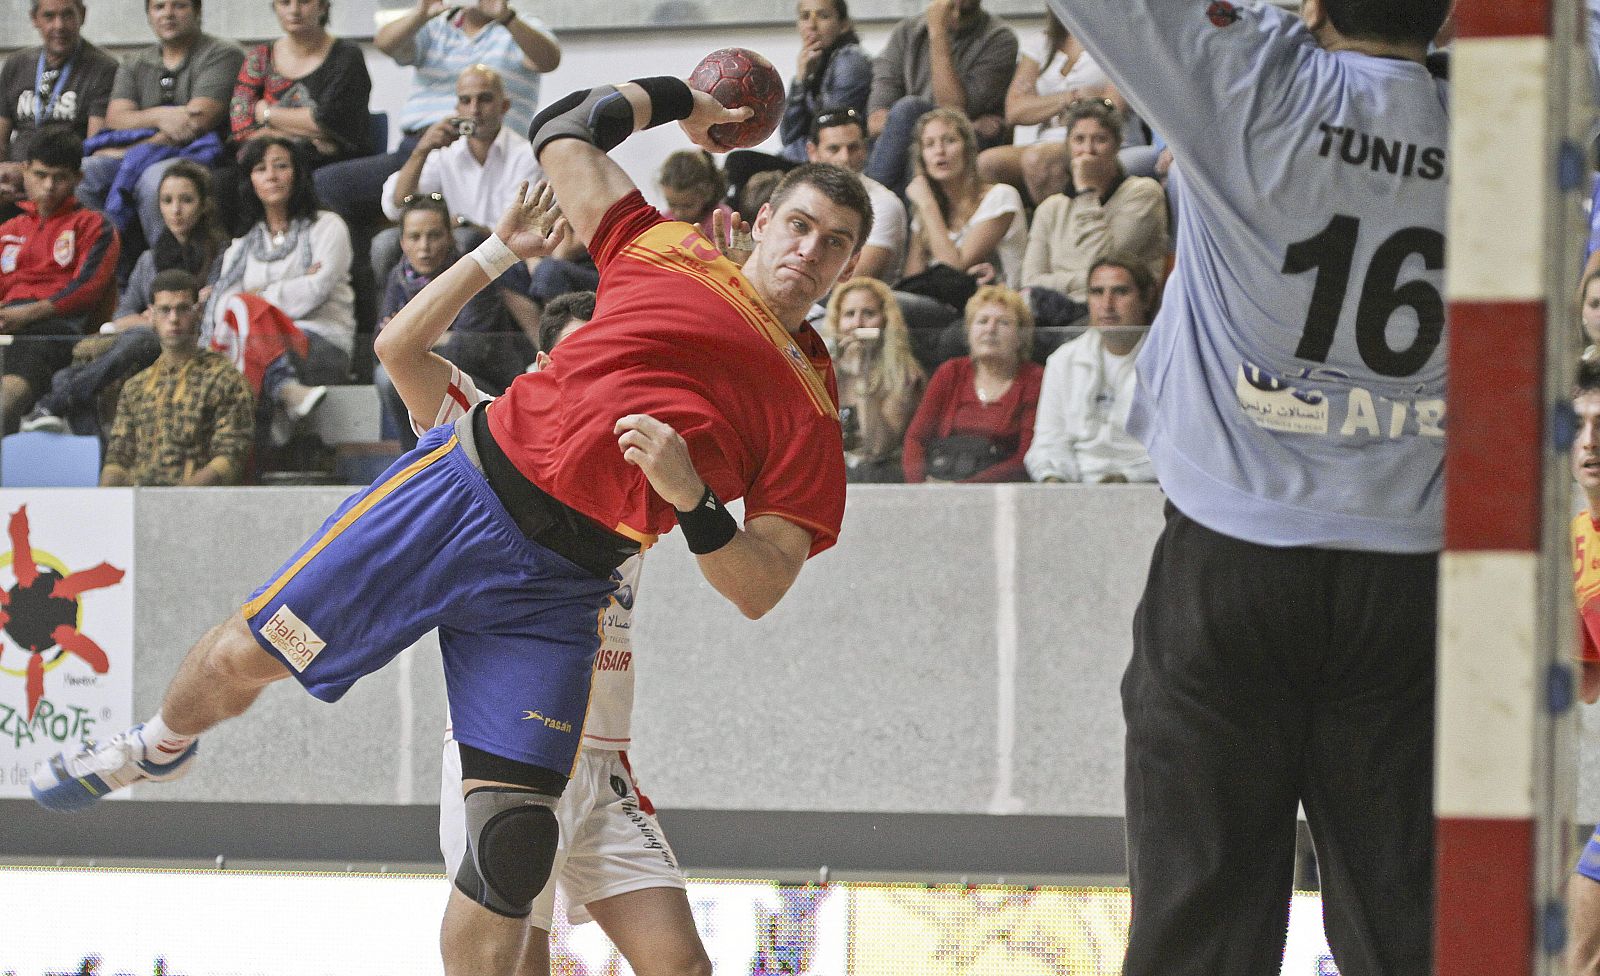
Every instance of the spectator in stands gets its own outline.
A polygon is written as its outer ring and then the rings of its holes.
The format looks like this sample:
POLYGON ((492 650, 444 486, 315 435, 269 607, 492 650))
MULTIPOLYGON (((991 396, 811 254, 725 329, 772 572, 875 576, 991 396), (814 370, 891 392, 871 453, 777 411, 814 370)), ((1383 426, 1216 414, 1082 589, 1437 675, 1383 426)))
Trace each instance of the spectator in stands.
POLYGON ((88 146, 94 152, 84 162, 84 177, 77 194, 87 205, 104 211, 124 231, 136 214, 148 245, 155 243, 163 228, 158 196, 163 173, 182 156, 213 164, 222 156, 222 141, 228 134, 227 106, 245 54, 238 44, 201 32, 201 0, 146 0, 144 11, 158 42, 129 56, 117 71, 104 129, 88 146), (113 191, 114 184, 132 197, 126 205, 113 191), (116 143, 96 150, 95 143, 103 140, 116 143), (131 147, 143 144, 149 148, 130 152, 131 147))
POLYGON ((821 333, 834 352, 848 479, 852 483, 897 483, 905 480, 901 460, 904 438, 926 383, 926 375, 913 355, 908 329, 889 286, 874 278, 858 276, 836 287, 830 297, 821 333))
MULTIPOLYGON (((359 46, 326 31, 332 0, 272 0, 272 7, 285 36, 248 50, 234 85, 229 109, 232 136, 240 145, 240 170, 246 176, 245 149, 251 141, 274 137, 306 142, 312 150, 306 162, 312 169, 337 160, 368 155, 372 152, 369 112, 370 78, 359 46)), ((241 188, 250 180, 241 178, 241 188)))
POLYGON ((29 142, 24 178, 27 199, 20 204, 22 213, 0 225, 0 332, 24 339, 6 349, 0 381, 0 423, 10 431, 40 393, 48 388, 53 374, 71 361, 71 338, 83 335, 90 317, 107 306, 114 295, 114 271, 120 254, 117 234, 99 212, 82 207, 73 194, 80 176, 82 142, 70 128, 62 125, 44 127, 29 142))
POLYGON ((306 417, 323 399, 326 384, 344 382, 349 374, 355 328, 350 271, 352 255, 348 228, 336 214, 321 208, 313 185, 304 143, 277 135, 255 136, 245 145, 241 161, 240 205, 250 228, 227 248, 203 320, 210 330, 223 330, 225 346, 230 315, 233 333, 257 344, 269 335, 284 335, 290 350, 274 356, 259 376, 250 374, 250 349, 241 350, 235 364, 244 366, 258 400, 258 420, 270 417, 274 442, 287 442, 296 423, 306 417), (236 319, 242 315, 249 319, 244 329, 236 319))
POLYGON ((976 164, 978 149, 973 127, 961 113, 941 108, 929 112, 916 123, 915 140, 918 150, 914 157, 916 174, 905 190, 911 213, 911 239, 907 248, 906 273, 913 276, 939 263, 969 274, 979 285, 999 281, 1015 288, 1020 279, 1028 233, 1021 194, 1009 184, 986 184, 980 179, 976 164))
POLYGON ((122 389, 107 446, 100 484, 107 486, 195 486, 237 484, 242 480, 249 458, 253 436, 253 400, 246 380, 222 354, 199 347, 201 308, 199 279, 179 267, 161 271, 152 282, 154 299, 149 311, 162 351, 153 365, 132 377, 122 389))
POLYGON ((1065 190, 1044 200, 1036 212, 1028 238, 1021 276, 1039 326, 1063 327, 1083 315, 1089 270, 1096 260, 1114 251, 1141 262, 1156 281, 1164 272, 1170 246, 1166 200, 1161 186, 1152 178, 1127 175, 1117 155, 1122 142, 1120 117, 1110 100, 1094 99, 1076 102, 1066 113, 1071 176, 1065 190))
MULTIPOLYGON (((497 396, 533 361, 535 349, 511 318, 498 288, 480 290, 467 302, 433 350, 472 378, 479 390, 497 396)), ((453 265, 459 253, 451 233, 451 216, 444 202, 422 196, 405 205, 400 218, 401 262, 389 274, 380 312, 378 331, 441 271, 453 265)), ((381 401, 405 450, 416 446, 406 407, 380 364, 373 377, 381 401)))
POLYGON ((97 133, 104 126, 117 66, 116 59, 80 36, 87 11, 82 0, 31 0, 29 16, 43 44, 13 52, 0 70, 0 221, 16 215, 18 202, 25 197, 22 175, 32 137, 44 126, 52 123, 68 125, 82 140, 97 133))
POLYGON ((402 136, 395 152, 386 154, 377 146, 378 155, 336 163, 318 172, 319 189, 332 185, 353 202, 379 204, 385 179, 404 164, 425 132, 435 124, 457 115, 457 79, 469 67, 480 64, 497 72, 510 106, 505 112, 505 127, 518 134, 526 133, 540 98, 540 73, 553 71, 561 62, 561 50, 554 34, 535 16, 514 10, 506 0, 484 0, 453 7, 438 0, 419 0, 412 9, 377 30, 373 45, 402 65, 414 67, 413 86, 398 118, 402 136))
MULTIPOLYGON (((539 170, 527 138, 502 123, 511 104, 497 70, 481 64, 467 67, 456 81, 455 115, 429 125, 402 167, 383 184, 382 207, 385 218, 398 220, 408 198, 439 193, 456 222, 455 241, 460 254, 469 252, 489 236, 496 221, 514 201, 520 181, 537 182, 539 170), (470 134, 463 135, 462 123, 469 123, 470 134)), ((372 241, 372 267, 377 280, 384 281, 399 258, 399 230, 383 230, 372 241)))
MULTIPOLYGON (((192 161, 181 160, 166 169, 157 194, 163 226, 154 246, 139 256, 110 323, 100 326, 101 335, 82 340, 74 350, 75 364, 55 373, 50 391, 40 396, 32 412, 21 422, 22 429, 99 435, 101 406, 116 384, 154 362, 161 352, 150 310, 153 300, 153 282, 160 271, 183 269, 200 281, 210 283, 219 269, 218 259, 229 243, 218 222, 208 171, 192 161)), ((200 290, 202 302, 209 294, 209 284, 200 290)))
POLYGON ((1033 322, 1026 303, 1019 294, 1001 285, 985 285, 966 304, 967 342, 971 354, 946 360, 934 374, 903 441, 905 478, 908 483, 928 481, 998 482, 1028 480, 1023 460, 1031 444, 1043 370, 1026 356, 1032 345, 1033 322))
MULTIPOLYGON (((808 141, 814 136, 817 117, 825 112, 852 109, 864 120, 872 75, 871 59, 863 52, 849 16, 846 0, 799 0, 796 9, 796 25, 802 42, 795 75, 790 81, 778 132, 783 147, 778 155, 752 150, 737 150, 725 157, 725 171, 735 199, 743 200, 747 180, 760 173, 775 171, 781 173, 807 160, 808 141)), ((755 211, 740 206, 740 213, 753 215, 755 211)))
POLYGON ((1037 482, 1154 482, 1155 473, 1144 447, 1127 432, 1126 425, 1136 386, 1135 360, 1144 342, 1156 294, 1156 281, 1143 261, 1113 254, 1095 261, 1088 275, 1089 329, 1051 354, 1045 366, 1032 443, 1024 459, 1029 474, 1037 482))
POLYGON ((872 62, 863 50, 850 18, 846 0, 798 0, 796 11, 796 22, 802 44, 794 75, 787 90, 787 98, 780 126, 783 157, 795 163, 807 161, 808 141, 814 137, 814 123, 825 110, 853 109, 864 118, 872 82, 872 62))
POLYGON ((905 19, 895 27, 885 47, 873 62, 873 81, 868 104, 869 131, 876 139, 866 173, 899 193, 908 180, 907 161, 921 117, 936 106, 970 118, 979 143, 985 147, 1001 144, 1008 136, 1004 115, 1006 92, 1017 59, 1018 41, 1013 31, 981 8, 981 0, 931 0, 925 13, 905 19))
POLYGON ((1005 100, 1005 122, 1019 128, 1013 143, 985 149, 979 156, 979 171, 987 182, 1006 182, 1026 191, 1035 205, 1064 185, 1068 174, 1065 113, 1071 104, 1081 98, 1119 98, 1112 83, 1092 57, 1052 12, 1047 12, 1046 30, 1037 54, 1025 52, 1020 55, 1005 100))
POLYGON ((712 213, 720 210, 725 219, 731 211, 725 200, 728 190, 727 182, 713 154, 697 149, 681 149, 668 154, 659 171, 657 179, 665 198, 667 216, 671 219, 696 224, 708 237, 712 236, 712 213))
MULTIPOLYGON (((832 163, 861 175, 873 207, 873 223, 857 263, 855 274, 887 281, 897 280, 904 264, 907 230, 906 208, 895 193, 863 173, 867 157, 866 126, 863 116, 853 108, 828 109, 815 117, 813 131, 807 141, 807 157, 810 162, 832 163)), ((756 211, 746 210, 741 212, 753 216, 756 211)))

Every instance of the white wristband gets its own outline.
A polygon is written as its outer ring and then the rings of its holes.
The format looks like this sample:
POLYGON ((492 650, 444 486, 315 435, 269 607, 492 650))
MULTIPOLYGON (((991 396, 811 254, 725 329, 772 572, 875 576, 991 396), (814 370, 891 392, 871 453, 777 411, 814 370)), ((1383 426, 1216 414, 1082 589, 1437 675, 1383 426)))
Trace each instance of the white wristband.
POLYGON ((491 281, 495 280, 521 260, 496 234, 492 234, 476 248, 469 255, 479 266, 491 281))

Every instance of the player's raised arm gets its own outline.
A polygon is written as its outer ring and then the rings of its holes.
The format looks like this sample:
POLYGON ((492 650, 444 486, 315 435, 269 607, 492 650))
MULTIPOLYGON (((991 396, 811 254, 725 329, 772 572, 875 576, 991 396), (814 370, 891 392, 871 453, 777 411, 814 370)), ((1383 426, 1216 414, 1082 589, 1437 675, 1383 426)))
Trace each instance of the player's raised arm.
POLYGON ((374 350, 412 416, 425 422, 435 417, 451 381, 452 365, 431 351, 434 344, 451 325, 469 300, 513 262, 552 253, 568 229, 554 203, 553 193, 545 182, 530 188, 524 183, 488 241, 438 276, 400 309, 376 336, 374 350))
POLYGON ((721 152, 727 149, 712 139, 707 131, 715 124, 744 121, 752 114, 751 108, 726 109, 710 95, 690 88, 682 79, 662 76, 637 80, 616 86, 607 85, 572 93, 539 112, 528 131, 534 151, 575 233, 587 245, 605 213, 616 201, 637 189, 624 170, 605 154, 635 132, 677 120, 694 143, 707 151, 721 152))

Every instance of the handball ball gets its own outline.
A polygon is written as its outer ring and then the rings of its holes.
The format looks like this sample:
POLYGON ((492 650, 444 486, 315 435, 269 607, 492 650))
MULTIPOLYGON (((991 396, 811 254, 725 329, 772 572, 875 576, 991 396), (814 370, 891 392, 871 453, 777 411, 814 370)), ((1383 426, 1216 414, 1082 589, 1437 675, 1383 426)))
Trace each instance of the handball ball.
POLYGON ((778 127, 784 104, 784 87, 778 72, 767 58, 749 49, 734 47, 713 51, 700 61, 687 81, 691 88, 709 93, 723 106, 729 108, 751 107, 754 115, 742 122, 713 125, 709 130, 710 138, 725 150, 749 148, 764 142, 778 127))

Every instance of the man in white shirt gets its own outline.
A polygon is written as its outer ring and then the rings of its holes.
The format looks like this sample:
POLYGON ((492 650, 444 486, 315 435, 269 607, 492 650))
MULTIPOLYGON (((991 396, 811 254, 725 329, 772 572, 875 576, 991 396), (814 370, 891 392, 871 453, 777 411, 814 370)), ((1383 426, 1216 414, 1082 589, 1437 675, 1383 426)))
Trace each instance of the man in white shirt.
POLYGON ((891 282, 899 278, 904 259, 907 230, 907 217, 904 205, 895 193, 863 173, 868 156, 865 120, 853 109, 844 108, 821 111, 814 120, 811 136, 807 143, 808 161, 838 165, 860 176, 873 206, 873 222, 854 274, 891 282))
POLYGON ((1154 469, 1144 447, 1126 431, 1126 423, 1136 384, 1134 361, 1146 337, 1156 284, 1147 267, 1128 257, 1110 255, 1096 261, 1089 270, 1087 291, 1089 330, 1051 353, 1046 363, 1032 443, 1023 460, 1030 476, 1037 482, 1080 482, 1091 483, 1155 481, 1154 469))
MULTIPOLYGON (((385 181, 381 200, 383 212, 388 219, 397 220, 408 197, 440 193, 457 224, 455 234, 459 253, 466 253, 487 237, 496 219, 512 204, 520 181, 537 182, 541 174, 527 139, 502 124, 510 105, 501 76, 495 69, 478 63, 462 72, 456 83, 456 115, 428 126, 403 166, 385 181)), ((373 271, 381 282, 400 257, 398 229, 386 229, 374 237, 371 250, 373 271)))

